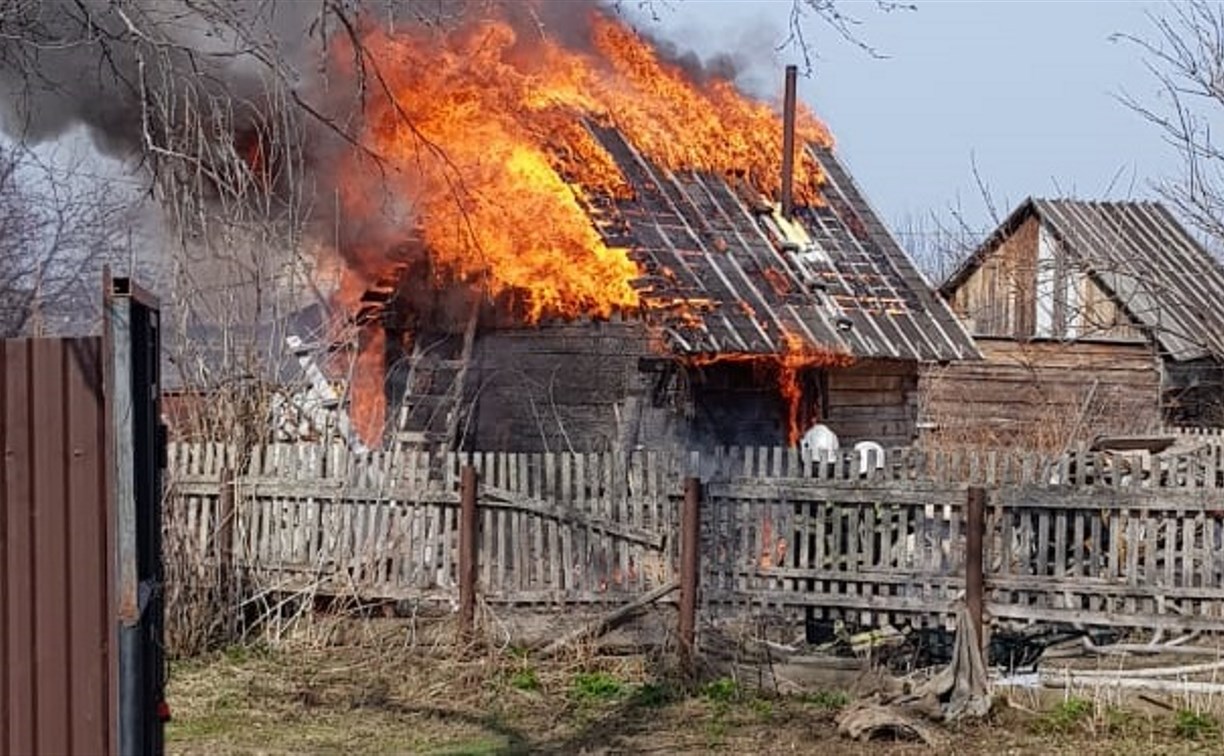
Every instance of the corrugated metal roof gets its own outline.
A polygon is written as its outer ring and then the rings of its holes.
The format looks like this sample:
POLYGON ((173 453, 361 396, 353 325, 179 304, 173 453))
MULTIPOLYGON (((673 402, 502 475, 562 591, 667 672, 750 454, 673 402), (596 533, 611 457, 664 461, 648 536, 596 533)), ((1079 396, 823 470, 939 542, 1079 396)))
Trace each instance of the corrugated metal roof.
POLYGON ((810 347, 862 357, 931 361, 979 358, 978 352, 967 332, 893 239, 831 150, 809 146, 825 177, 823 206, 795 210, 806 240, 799 244, 751 190, 710 174, 665 171, 646 160, 613 129, 591 127, 635 190, 632 200, 596 199, 590 211, 608 244, 627 248, 646 275, 640 282, 648 319, 661 326, 676 353, 778 353, 786 350, 784 336, 798 337, 810 347))
POLYGON ((956 289, 997 245, 1033 213, 1062 243, 1064 249, 1084 266, 1088 272, 1138 323, 1147 327, 1160 347, 1172 360, 1183 361, 1213 356, 1224 357, 1224 268, 1197 242, 1162 204, 1155 202, 1096 202, 1060 199, 1030 199, 1021 205, 958 271, 942 287, 946 293, 956 289))
MULTIPOLYGON (((307 381, 297 357, 286 343, 286 336, 296 336, 303 340, 326 374, 334 367, 327 358, 331 344, 329 336, 330 315, 322 304, 314 303, 273 319, 269 318, 257 323, 229 323, 224 326, 192 317, 181 332, 176 332, 171 321, 163 319, 167 327, 162 349, 161 371, 163 392, 216 387, 219 383, 242 379, 265 381, 281 385, 301 385, 307 381)), ((328 374, 328 378, 339 379, 343 376, 328 374)))

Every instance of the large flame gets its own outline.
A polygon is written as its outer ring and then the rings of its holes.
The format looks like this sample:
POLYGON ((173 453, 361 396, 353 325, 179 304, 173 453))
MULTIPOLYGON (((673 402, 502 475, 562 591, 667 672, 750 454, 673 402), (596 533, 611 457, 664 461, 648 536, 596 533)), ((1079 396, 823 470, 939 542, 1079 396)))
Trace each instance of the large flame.
MULTIPOLYGON (((429 288, 459 282, 515 303, 516 316, 529 324, 547 317, 602 317, 643 306, 633 283, 640 273, 625 249, 608 246, 594 225, 589 207, 610 198, 632 198, 632 186, 590 129, 598 126, 615 127, 644 158, 671 171, 694 170, 738 177, 769 197, 779 194, 783 128, 774 107, 745 97, 728 81, 707 76, 698 81, 680 66, 664 60, 646 40, 600 11, 593 11, 579 34, 566 31, 565 43, 534 30, 527 34, 506 19, 475 19, 445 34, 420 28, 389 30, 371 26, 361 33, 358 47, 338 43, 336 60, 364 90, 362 149, 346 153, 337 170, 342 223, 376 230, 346 244, 347 276, 366 284, 396 273, 392 249, 407 242, 425 253, 433 279, 418 283, 429 288)), ((816 162, 801 150, 795 162, 794 191, 799 202, 818 202, 821 177, 816 162)), ((797 141, 832 144, 828 131, 801 106, 797 118, 797 141)), ((373 437, 383 415, 364 398, 359 423, 373 437)), ((381 366, 372 358, 362 360, 363 381, 381 383, 381 366)), ((784 393, 799 388, 785 372, 779 385, 784 393)))
MULTIPOLYGON (((678 66, 663 62, 647 42, 619 22, 594 11, 581 49, 536 34, 524 39, 507 21, 482 19, 445 35, 414 29, 393 33, 375 27, 365 33, 360 43, 380 75, 366 102, 364 141, 381 162, 355 151, 342 172, 341 197, 346 216, 366 219, 398 209, 400 222, 424 244, 437 271, 482 286, 492 297, 512 291, 526 304, 524 318, 531 323, 545 316, 602 316, 640 304, 632 282, 638 273, 626 250, 606 246, 583 206, 592 195, 627 197, 631 189, 612 158, 592 136, 585 124, 613 125, 647 158, 671 170, 691 169, 746 176, 761 192, 778 192, 782 128, 773 108, 742 96, 729 81, 714 79, 697 84, 678 66), (357 180, 358 176, 377 177, 377 182, 357 180)), ((814 201, 821 180, 815 162, 803 154, 796 165, 796 196, 814 201)), ((797 120, 800 140, 829 143, 828 132, 805 110, 797 120)), ((368 253, 361 267, 383 272, 368 253)), ((352 50, 340 51, 340 60, 351 60, 352 50)))

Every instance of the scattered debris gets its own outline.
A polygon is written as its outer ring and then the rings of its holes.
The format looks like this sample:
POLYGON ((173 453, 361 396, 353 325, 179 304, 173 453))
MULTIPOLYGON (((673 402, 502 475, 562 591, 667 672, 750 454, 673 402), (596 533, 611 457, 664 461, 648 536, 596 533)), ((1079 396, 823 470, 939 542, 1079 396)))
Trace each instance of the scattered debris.
POLYGON ((981 643, 966 607, 962 604, 958 610, 956 640, 951 663, 933 677, 914 688, 902 682, 899 693, 897 681, 889 679, 874 693, 859 703, 848 708, 838 717, 839 732, 846 737, 858 740, 868 740, 879 736, 906 737, 920 740, 932 746, 942 745, 944 737, 934 723, 984 717, 990 710, 991 700, 987 690, 987 674, 981 643))

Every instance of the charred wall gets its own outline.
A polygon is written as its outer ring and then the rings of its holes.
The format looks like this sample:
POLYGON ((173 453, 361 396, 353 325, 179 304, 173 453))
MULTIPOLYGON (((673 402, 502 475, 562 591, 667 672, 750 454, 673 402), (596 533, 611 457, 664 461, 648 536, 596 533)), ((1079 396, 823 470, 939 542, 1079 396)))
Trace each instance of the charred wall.
MULTIPOLYGON (((684 374, 688 386, 690 422, 685 426, 683 439, 689 449, 707 449, 722 446, 777 446, 786 444, 787 408, 779 393, 776 376, 770 371, 750 362, 730 361, 702 366, 689 367, 684 374)), ((819 401, 819 381, 813 373, 801 377, 806 397, 819 401)))
POLYGON ((583 452, 629 449, 637 445, 655 445, 655 440, 672 438, 674 413, 651 402, 653 375, 641 369, 641 360, 656 357, 644 325, 629 320, 578 324, 548 324, 533 328, 508 329, 482 333, 476 342, 467 387, 469 405, 474 407, 464 439, 464 447, 473 450, 540 452, 572 451, 583 452))
MULTIPOLYGON (((731 361, 685 368, 662 357, 644 326, 631 320, 580 324, 558 324, 484 332, 476 341, 466 385, 467 405, 472 408, 463 434, 463 448, 478 451, 600 451, 640 447, 660 449, 675 445, 691 449, 709 449, 719 446, 774 446, 786 444, 787 408, 779 393, 776 377, 747 362, 731 361)), ((833 428, 845 445, 868 439, 890 446, 908 445, 915 438, 918 400, 918 367, 913 361, 866 360, 846 369, 805 372, 800 379, 804 394, 804 427, 819 416, 833 428)))
MULTIPOLYGON (((786 444, 787 410, 774 378, 749 363, 731 361, 704 366, 665 370, 643 327, 630 321, 578 325, 558 325, 484 333, 477 342, 467 390, 472 411, 463 446, 471 450, 542 451, 599 451, 640 447, 659 449, 675 444, 690 449, 709 449, 719 446, 777 446, 786 444)), ((918 368, 912 361, 866 360, 844 370, 809 371, 801 377, 806 407, 804 427, 819 416, 831 426, 845 445, 869 439, 891 447, 909 444, 915 438, 918 400, 918 368)))

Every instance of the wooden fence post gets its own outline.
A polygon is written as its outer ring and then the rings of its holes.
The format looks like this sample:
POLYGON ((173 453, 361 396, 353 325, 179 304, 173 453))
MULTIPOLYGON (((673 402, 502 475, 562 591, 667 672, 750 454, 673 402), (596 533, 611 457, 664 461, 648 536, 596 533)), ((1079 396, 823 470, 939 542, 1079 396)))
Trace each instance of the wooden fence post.
POLYGON ((238 612, 233 610, 237 606, 232 603, 237 597, 236 590, 236 578, 234 570, 234 528, 236 513, 235 490, 235 475, 229 465, 223 465, 220 476, 220 485, 217 510, 217 529, 214 536, 222 603, 225 608, 225 641, 229 642, 237 637, 238 612))
POLYGON ((699 568, 701 483, 699 478, 688 476, 685 480, 684 497, 681 514, 680 553, 680 588, 678 629, 681 666, 686 670, 692 670, 695 640, 696 615, 699 568))
POLYGON ((979 487, 970 487, 967 495, 966 526, 966 603, 971 620, 975 627, 980 644, 985 645, 984 623, 984 561, 983 546, 985 522, 986 489, 979 487))
POLYGON ((477 477, 475 467, 466 463, 461 470, 458 560, 459 600, 460 629, 464 639, 469 642, 474 637, 478 534, 477 499, 477 477))

